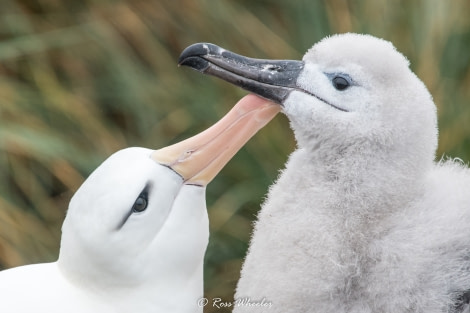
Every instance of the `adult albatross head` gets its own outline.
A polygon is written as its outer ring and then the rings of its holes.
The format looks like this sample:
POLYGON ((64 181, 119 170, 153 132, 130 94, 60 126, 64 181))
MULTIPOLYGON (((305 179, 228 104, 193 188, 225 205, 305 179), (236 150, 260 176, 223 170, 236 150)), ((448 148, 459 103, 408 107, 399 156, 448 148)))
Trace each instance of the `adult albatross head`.
POLYGON ((96 169, 83 184, 72 198, 63 228, 60 255, 58 264, 65 277, 75 285, 100 295, 105 299, 110 295, 115 295, 109 301, 124 312, 138 311, 149 312, 195 312, 203 309, 197 307, 197 299, 203 296, 203 279, 202 275, 203 259, 208 240, 209 232, 205 200, 205 187, 248 139, 276 115, 279 110, 277 106, 261 98, 251 95, 241 100, 224 118, 207 130, 189 139, 162 149, 129 148, 115 153, 96 169))

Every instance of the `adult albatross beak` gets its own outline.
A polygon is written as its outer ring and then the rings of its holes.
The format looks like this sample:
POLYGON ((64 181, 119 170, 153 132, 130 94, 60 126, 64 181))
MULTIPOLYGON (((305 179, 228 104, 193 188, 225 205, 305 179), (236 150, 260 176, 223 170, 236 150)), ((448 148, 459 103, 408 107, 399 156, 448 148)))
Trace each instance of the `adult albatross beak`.
POLYGON ((220 78, 262 97, 282 105, 284 101, 292 90, 299 89, 296 85, 297 78, 302 71, 305 65, 303 61, 291 60, 267 60, 250 58, 239 55, 212 44, 208 43, 197 43, 186 48, 182 53, 178 61, 180 65, 188 66, 200 72, 220 78))
POLYGON ((218 122, 208 129, 195 136, 170 146, 154 151, 151 155, 152 159, 161 164, 170 167, 182 177, 186 184, 190 184, 204 186, 208 184, 244 144, 260 129, 264 126, 280 111, 280 107, 271 102, 252 95, 248 95, 243 98, 218 122))

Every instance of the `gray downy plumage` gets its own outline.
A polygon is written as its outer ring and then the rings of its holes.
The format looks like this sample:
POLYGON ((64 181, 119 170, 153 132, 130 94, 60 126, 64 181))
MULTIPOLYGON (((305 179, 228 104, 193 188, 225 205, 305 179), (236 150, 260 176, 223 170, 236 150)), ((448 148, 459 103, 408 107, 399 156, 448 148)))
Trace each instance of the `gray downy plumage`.
POLYGON ((289 119, 298 144, 268 195, 259 213, 234 299, 248 299, 253 303, 270 303, 270 306, 251 306, 243 302, 235 303, 234 312, 283 312, 389 313, 410 312, 469 312, 470 268, 470 170, 457 160, 434 161, 437 142, 437 125, 436 108, 426 87, 409 68, 409 61, 388 42, 368 35, 344 34, 326 38, 312 47, 301 61, 283 60, 279 61, 250 59, 209 44, 197 44, 187 48, 181 56, 180 63, 221 78, 280 104, 289 119))

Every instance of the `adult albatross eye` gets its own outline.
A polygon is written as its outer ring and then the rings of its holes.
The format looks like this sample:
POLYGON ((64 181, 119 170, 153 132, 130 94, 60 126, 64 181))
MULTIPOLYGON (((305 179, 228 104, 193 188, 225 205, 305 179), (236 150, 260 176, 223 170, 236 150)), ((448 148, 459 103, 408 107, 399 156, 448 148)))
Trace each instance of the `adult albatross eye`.
POLYGON ((342 91, 346 89, 351 85, 349 81, 345 78, 341 76, 335 76, 334 78, 333 76, 332 83, 336 90, 342 91))
POLYGON ((147 193, 141 193, 134 203, 131 211, 137 213, 142 212, 147 208, 148 204, 148 197, 147 193))

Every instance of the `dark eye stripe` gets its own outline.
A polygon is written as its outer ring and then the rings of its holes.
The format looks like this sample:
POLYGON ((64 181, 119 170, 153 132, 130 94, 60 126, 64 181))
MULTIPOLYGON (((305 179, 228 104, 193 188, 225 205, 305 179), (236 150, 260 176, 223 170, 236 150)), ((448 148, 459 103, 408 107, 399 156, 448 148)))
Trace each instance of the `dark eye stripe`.
POLYGON ((126 214, 122 220, 116 228, 117 231, 119 231, 125 224, 129 218, 133 215, 133 211, 131 210, 129 210, 126 214))

